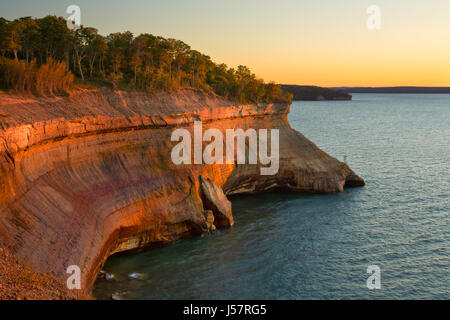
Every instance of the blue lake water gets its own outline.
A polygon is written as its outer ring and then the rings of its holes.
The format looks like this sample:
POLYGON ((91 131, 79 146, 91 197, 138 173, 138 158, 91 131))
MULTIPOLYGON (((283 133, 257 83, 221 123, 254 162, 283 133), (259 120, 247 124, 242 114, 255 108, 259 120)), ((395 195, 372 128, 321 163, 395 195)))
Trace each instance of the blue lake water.
POLYGON ((146 252, 111 257, 103 268, 116 276, 114 281, 97 281, 94 294, 98 298, 109 298, 113 292, 125 299, 427 299, 450 299, 450 95, 354 94, 354 101, 293 102, 289 119, 291 126, 316 143, 320 148, 342 161, 344 157, 352 169, 366 180, 365 188, 346 189, 343 194, 323 195, 309 195, 289 193, 278 193, 232 198, 235 223, 233 228, 208 236, 198 237, 146 252), (366 285, 367 269, 371 265, 378 265, 381 270, 381 290, 369 290, 366 285), (128 276, 138 272, 138 279, 128 276))

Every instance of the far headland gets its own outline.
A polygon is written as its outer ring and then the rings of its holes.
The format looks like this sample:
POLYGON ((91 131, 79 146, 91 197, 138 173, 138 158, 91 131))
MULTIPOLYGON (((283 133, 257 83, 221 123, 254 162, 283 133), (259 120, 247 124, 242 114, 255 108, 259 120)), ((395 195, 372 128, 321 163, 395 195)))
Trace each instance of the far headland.
POLYGON ((450 87, 433 87, 411 86, 395 86, 393 87, 334 87, 329 89, 341 91, 348 93, 385 93, 408 94, 450 94, 450 87))
POLYGON ((283 91, 287 92, 293 95, 293 101, 311 101, 334 100, 351 100, 352 96, 346 92, 339 90, 334 89, 308 85, 286 85, 282 84, 284 85, 280 85, 283 91))
POLYGON ((312 101, 335 100, 352 100, 352 96, 351 93, 364 93, 397 94, 450 94, 450 87, 436 87, 414 86, 375 87, 323 87, 308 85, 287 85, 283 84, 280 85, 283 90, 292 94, 294 101, 312 101))

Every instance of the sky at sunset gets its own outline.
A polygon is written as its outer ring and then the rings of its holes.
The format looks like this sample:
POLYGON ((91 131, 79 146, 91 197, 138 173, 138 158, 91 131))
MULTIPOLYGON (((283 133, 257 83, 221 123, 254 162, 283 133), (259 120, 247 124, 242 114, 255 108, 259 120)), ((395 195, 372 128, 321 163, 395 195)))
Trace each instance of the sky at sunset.
POLYGON ((41 17, 50 14, 67 17, 66 8, 73 3, 81 7, 81 24, 98 28, 101 34, 129 30, 135 34, 148 33, 182 40, 195 49, 210 56, 214 61, 234 67, 240 64, 246 65, 263 80, 292 84, 305 84, 325 86, 401 86, 406 85, 429 86, 450 86, 450 0, 322 0, 318 1, 286 0, 112 0, 50 1, 0 0, 0 16, 10 19, 26 16, 41 17), (369 16, 366 11, 370 5, 378 5, 381 10, 381 30, 369 30, 365 24, 369 16))

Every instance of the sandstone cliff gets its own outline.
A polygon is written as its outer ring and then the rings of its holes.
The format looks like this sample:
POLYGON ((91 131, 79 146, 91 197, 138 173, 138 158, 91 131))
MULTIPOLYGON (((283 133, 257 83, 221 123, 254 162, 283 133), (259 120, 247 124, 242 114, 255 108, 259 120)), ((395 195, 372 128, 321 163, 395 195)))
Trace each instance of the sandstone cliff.
POLYGON ((365 184, 348 166, 327 155, 301 134, 290 128, 287 119, 289 104, 236 105, 217 96, 186 89, 167 94, 148 95, 144 93, 114 92, 106 89, 77 91, 69 97, 22 97, 6 94, 0 95, 0 245, 7 248, 38 271, 53 273, 57 278, 65 279, 67 266, 78 265, 82 272, 82 287, 89 292, 105 260, 113 253, 159 243, 166 243, 195 234, 212 232, 217 227, 232 226, 231 208, 224 195, 260 192, 280 188, 303 192, 341 192, 345 186, 357 186, 365 184), (230 128, 277 128, 280 133, 280 169, 276 176, 260 176, 258 165, 174 165, 169 157, 174 143, 169 140, 174 127, 184 127, 190 131, 195 120, 202 120, 204 128, 217 128, 223 131, 230 128))

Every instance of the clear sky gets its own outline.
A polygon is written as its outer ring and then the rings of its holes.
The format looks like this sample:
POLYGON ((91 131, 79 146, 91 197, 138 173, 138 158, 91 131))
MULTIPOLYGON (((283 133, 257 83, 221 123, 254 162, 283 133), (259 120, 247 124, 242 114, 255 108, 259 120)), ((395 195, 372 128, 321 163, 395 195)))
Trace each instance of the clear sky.
POLYGON ((75 4, 80 5, 82 24, 98 28, 101 34, 129 30, 136 34, 145 32, 182 40, 195 49, 210 56, 215 61, 234 67, 240 64, 247 65, 261 78, 282 83, 330 86, 391 86, 395 85, 450 86, 450 0, 247 0, 30 0, 0 0, 0 16, 11 19, 23 16, 41 17, 50 14, 67 17, 66 9, 68 5, 75 4), (365 10, 373 3, 381 8, 381 30, 369 30, 365 24, 369 16, 365 10))

